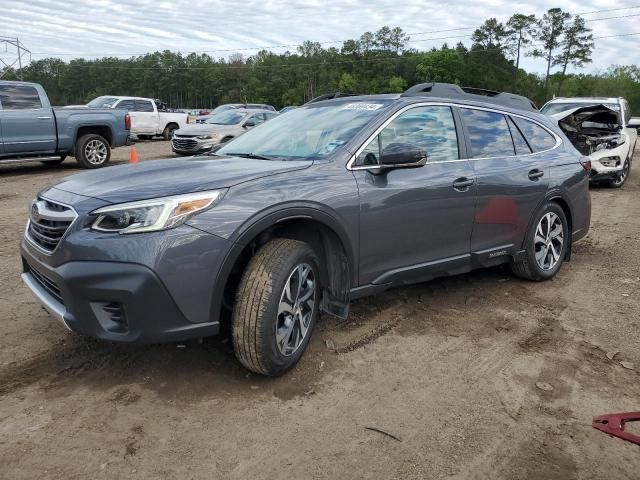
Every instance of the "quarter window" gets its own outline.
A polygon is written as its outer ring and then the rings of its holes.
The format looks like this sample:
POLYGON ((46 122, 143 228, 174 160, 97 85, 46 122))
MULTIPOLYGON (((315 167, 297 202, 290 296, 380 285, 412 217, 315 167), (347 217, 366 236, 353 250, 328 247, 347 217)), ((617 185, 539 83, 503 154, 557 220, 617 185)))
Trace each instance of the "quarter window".
POLYGON ((33 87, 25 85, 2 85, 0 88, 0 109, 7 110, 24 110, 39 109, 43 107, 37 90, 33 87))
POLYGON ((553 148, 556 143, 555 137, 542 127, 535 123, 518 117, 514 117, 513 120, 524 135, 534 152, 544 151, 553 148))
POLYGON ((402 114, 391 122, 373 139, 369 143, 357 158, 354 166, 370 166, 379 164, 380 154, 388 146, 392 144, 406 144, 421 148, 427 153, 428 162, 435 162, 453 160, 457 160, 459 156, 457 135, 451 107, 439 106, 414 108, 402 114))
POLYGON ((522 134, 514 123, 510 117, 507 117, 508 122, 516 152, 516 155, 524 155, 532 153, 530 148, 522 134))
POLYGON ((472 156, 478 158, 488 157, 511 156, 515 154, 514 146, 511 135, 505 116, 499 113, 489 111, 461 108, 464 121, 466 125, 470 140, 472 156))

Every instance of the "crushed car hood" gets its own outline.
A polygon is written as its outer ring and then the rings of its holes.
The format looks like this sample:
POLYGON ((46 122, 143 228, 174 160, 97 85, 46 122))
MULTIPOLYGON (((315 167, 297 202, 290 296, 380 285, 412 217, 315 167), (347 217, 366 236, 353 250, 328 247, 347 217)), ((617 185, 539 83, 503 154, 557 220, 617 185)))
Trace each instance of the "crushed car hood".
POLYGON ((307 168, 312 165, 313 161, 295 161, 261 160, 224 156, 198 156, 186 158, 150 161, 137 164, 110 167, 78 174, 67 178, 52 186, 58 190, 103 200, 112 203, 117 203, 210 190, 227 187, 266 176, 307 168))
POLYGON ((564 124, 577 129, 581 127, 583 123, 588 122, 611 126, 611 130, 617 130, 620 126, 620 112, 601 104, 595 104, 571 109, 551 115, 560 125, 564 124))

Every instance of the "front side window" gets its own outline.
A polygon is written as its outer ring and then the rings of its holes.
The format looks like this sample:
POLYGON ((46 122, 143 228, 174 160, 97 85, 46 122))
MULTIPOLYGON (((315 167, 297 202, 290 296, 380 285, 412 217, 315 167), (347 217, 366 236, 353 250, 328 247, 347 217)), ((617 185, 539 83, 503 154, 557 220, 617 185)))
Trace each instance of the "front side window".
POLYGON ((556 145, 556 141, 555 137, 539 125, 535 123, 519 117, 512 118, 527 140, 534 152, 538 152, 550 149, 556 145))
POLYGON ((154 112, 153 103, 149 101, 145 101, 137 100, 135 102, 135 111, 138 112, 154 112))
POLYGON ((37 90, 33 87, 25 85, 0 85, 0 109, 7 110, 29 110, 42 108, 42 104, 39 97, 37 90))
POLYGON ((451 107, 441 106, 415 107, 400 115, 391 122, 373 139, 369 143, 364 150, 356 159, 354 166, 365 166, 378 165, 380 161, 380 156, 386 147, 392 144, 405 144, 420 148, 427 153, 428 162, 433 162, 457 160, 459 156, 457 135, 451 107))
POLYGON ((94 99, 87 104, 87 107, 94 108, 111 108, 118 100, 118 98, 106 96, 101 96, 94 99))
POLYGON ((515 152, 511 134, 506 120, 504 115, 496 112, 463 108, 461 109, 463 118, 469 135, 472 156, 476 158, 496 157, 505 156, 513 156, 515 152))

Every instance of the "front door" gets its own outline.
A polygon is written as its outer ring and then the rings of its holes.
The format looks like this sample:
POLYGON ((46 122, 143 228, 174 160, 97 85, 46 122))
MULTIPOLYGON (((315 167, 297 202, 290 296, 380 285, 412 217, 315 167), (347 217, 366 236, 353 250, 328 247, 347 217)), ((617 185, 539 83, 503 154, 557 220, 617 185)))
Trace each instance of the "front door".
POLYGON ((0 122, 2 126, 2 135, 4 147, 4 154, 32 154, 36 155, 54 153, 56 149, 57 140, 55 119, 51 108, 43 106, 36 88, 30 85, 6 84, 0 86, 0 122))
POLYGON ((468 161, 460 158, 457 129, 452 110, 447 106, 416 106, 400 114, 374 137, 357 156, 352 166, 359 190, 360 204, 360 262, 359 275, 360 285, 421 281, 441 273, 452 273, 468 269, 471 233, 475 204, 474 172, 468 161), (423 167, 388 170, 378 173, 367 168, 377 166, 380 155, 386 146, 399 143, 419 147, 428 154, 428 162, 423 167))
POLYGON ((135 100, 134 105, 134 109, 130 112, 131 122, 131 132, 135 134, 152 135, 159 133, 159 117, 155 110, 153 102, 149 100, 135 100))

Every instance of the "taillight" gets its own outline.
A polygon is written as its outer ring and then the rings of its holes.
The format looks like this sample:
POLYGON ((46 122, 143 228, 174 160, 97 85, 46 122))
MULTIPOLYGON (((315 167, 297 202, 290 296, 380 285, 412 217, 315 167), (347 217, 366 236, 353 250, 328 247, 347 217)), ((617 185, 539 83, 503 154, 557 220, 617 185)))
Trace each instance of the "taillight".
POLYGON ((584 169, 588 172, 590 172, 592 168, 592 164, 590 159, 586 157, 583 157, 580 161, 581 164, 584 169))
POLYGON ((125 129, 130 130, 131 128, 131 118, 128 112, 127 114, 126 112, 125 117, 125 129))

